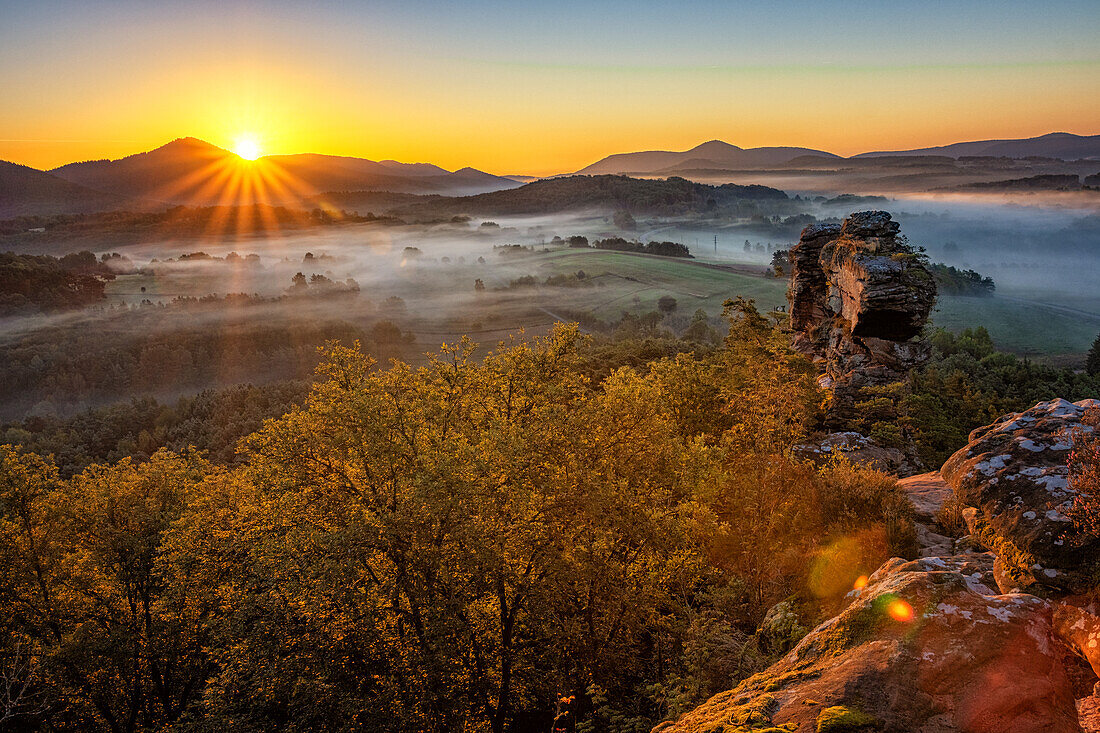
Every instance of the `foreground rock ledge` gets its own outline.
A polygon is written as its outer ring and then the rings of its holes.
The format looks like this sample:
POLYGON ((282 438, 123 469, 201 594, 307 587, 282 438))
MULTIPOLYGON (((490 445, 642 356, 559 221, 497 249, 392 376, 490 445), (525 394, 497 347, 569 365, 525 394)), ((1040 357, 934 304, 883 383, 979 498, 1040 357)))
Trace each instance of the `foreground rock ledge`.
POLYGON ((878 570, 845 611, 814 629, 786 656, 769 669, 716 696, 677 721, 664 723, 653 730, 665 733, 692 732, 859 730, 992 733, 1038 731, 1053 733, 1080 731, 1073 688, 1063 661, 1067 654, 1052 628, 1051 603, 1026 593, 997 594, 979 580, 988 576, 988 554, 905 561, 896 557, 878 570))

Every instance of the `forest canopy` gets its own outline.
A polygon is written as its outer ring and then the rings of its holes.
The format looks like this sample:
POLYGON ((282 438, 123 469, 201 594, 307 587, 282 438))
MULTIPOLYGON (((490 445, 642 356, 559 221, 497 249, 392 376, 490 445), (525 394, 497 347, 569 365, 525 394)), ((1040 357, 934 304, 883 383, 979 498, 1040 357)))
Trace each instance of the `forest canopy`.
POLYGON ((21 729, 78 730, 222 729, 523 730, 568 726, 581 730, 645 730, 763 667, 791 642, 754 634, 767 608, 788 597, 817 619, 882 558, 914 553, 911 512, 890 477, 842 463, 819 467, 793 460, 789 448, 804 437, 822 404, 810 363, 786 349, 785 338, 746 300, 728 303, 731 331, 725 347, 702 355, 682 354, 590 380, 577 326, 558 326, 546 338, 505 343, 481 360, 468 340, 445 348, 420 369, 398 362, 383 371, 358 348, 329 344, 307 400, 241 441, 241 463, 223 466, 190 449, 91 465, 66 480, 48 458, 8 446, 0 448, 0 589, 6 605, 3 652, 20 690, 6 711, 21 729))

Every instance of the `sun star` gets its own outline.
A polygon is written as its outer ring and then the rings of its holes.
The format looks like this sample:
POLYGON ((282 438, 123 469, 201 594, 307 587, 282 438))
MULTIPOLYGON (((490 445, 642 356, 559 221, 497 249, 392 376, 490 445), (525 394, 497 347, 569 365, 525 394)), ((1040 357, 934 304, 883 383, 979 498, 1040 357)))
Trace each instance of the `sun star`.
POLYGON ((234 145, 233 152, 243 159, 248 160, 254 160, 261 156, 261 152, 259 144, 255 137, 247 136, 238 139, 234 145))

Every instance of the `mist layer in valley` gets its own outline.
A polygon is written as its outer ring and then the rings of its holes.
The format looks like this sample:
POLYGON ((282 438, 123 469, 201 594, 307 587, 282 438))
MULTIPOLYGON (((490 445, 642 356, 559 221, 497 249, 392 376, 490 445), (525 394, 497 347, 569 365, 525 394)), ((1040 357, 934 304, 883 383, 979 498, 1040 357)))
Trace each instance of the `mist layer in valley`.
MULTIPOLYGON (((570 185, 554 183, 555 199, 541 199, 522 189, 461 199, 368 193, 340 201, 341 207, 294 222, 294 228, 240 233, 136 230, 91 226, 85 221, 6 236, 7 248, 27 253, 92 250, 114 274, 96 306, 62 312, 10 309, 4 314, 0 342, 6 360, 0 416, 14 420, 29 414, 62 415, 142 394, 173 398, 214 386, 308 378, 324 342, 358 342, 383 362, 393 357, 422 363, 424 353, 467 336, 488 347, 524 328, 527 334, 543 333, 556 321, 579 321, 587 332, 682 333, 701 321, 717 333, 724 300, 741 294, 754 299, 764 311, 785 309, 786 280, 775 268, 806 224, 837 220, 855 210, 890 210, 912 245, 924 247, 930 260, 994 279, 996 290, 984 296, 941 293, 933 323, 950 330, 986 326, 998 348, 1061 365, 1079 366, 1100 327, 1100 216, 1095 208, 1070 205, 1057 196, 1033 196, 1025 203, 993 195, 850 195, 732 189, 732 199, 704 189, 678 205, 658 197, 585 207, 560 193, 570 185), (669 257, 622 250, 630 241, 683 243, 692 257, 669 257)), ((629 179, 606 177, 613 186, 629 185, 629 179)))

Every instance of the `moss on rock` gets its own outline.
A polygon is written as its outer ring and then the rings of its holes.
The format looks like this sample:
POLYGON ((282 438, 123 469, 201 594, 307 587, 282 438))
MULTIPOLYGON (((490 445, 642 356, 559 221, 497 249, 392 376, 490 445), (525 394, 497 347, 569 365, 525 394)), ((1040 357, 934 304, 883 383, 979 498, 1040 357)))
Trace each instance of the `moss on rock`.
POLYGON ((841 705, 825 708, 818 716, 816 720, 816 733, 857 733, 861 731, 875 730, 881 728, 881 722, 873 716, 858 710, 841 705))

